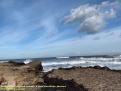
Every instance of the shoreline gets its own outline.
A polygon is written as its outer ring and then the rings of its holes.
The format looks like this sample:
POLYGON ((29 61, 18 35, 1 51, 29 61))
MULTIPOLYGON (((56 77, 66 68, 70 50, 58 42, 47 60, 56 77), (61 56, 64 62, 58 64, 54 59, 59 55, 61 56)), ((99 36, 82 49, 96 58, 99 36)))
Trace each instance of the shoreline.
MULTIPOLYGON (((40 88, 39 87, 39 91, 78 91, 110 91, 112 90, 117 91, 121 91, 121 70, 112 70, 107 67, 93 66, 95 67, 80 67, 62 68, 54 69, 50 71, 46 72, 43 72, 43 68, 42 64, 40 60, 33 60, 33 61, 27 64, 18 62, 14 62, 12 61, 4 63, 0 63, 0 86, 50 86, 48 85, 57 86, 66 86, 66 88, 51 88, 53 87, 47 88, 40 88)), ((26 91, 34 91, 27 88, 29 89, 23 90, 26 91)), ((38 89, 34 88, 36 89, 32 88, 36 91, 38 91, 38 89)), ((15 91, 17 91, 16 89, 15 91)))

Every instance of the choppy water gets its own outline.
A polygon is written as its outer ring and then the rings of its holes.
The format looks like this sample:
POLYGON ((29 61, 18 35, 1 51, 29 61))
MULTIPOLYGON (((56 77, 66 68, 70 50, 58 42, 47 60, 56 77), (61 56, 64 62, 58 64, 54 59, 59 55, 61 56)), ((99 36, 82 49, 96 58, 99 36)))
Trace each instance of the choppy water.
POLYGON ((52 60, 48 61, 50 60, 46 61, 48 60, 42 62, 43 68, 44 66, 44 71, 48 71, 52 69, 65 68, 73 67, 74 66, 78 66, 76 67, 80 66, 85 67, 91 66, 95 66, 98 65, 104 67, 102 66, 106 66, 110 68, 111 69, 120 69, 121 71, 121 58, 117 57, 113 58, 109 58, 97 57, 99 58, 94 57, 88 58, 81 57, 79 58, 61 58, 52 60))
MULTIPOLYGON (((98 65, 104 67, 102 66, 106 66, 110 68, 111 69, 116 69, 120 70, 119 69, 121 70, 121 56, 116 56, 118 57, 87 57, 89 58, 85 57, 65 57, 51 58, 47 58, 41 59, 40 57, 41 62, 42 60, 42 65, 44 69, 44 71, 48 71, 54 69, 63 68, 67 68, 75 66, 79 67, 78 66, 86 67, 90 66, 94 66, 98 65)), ((22 61, 27 64, 28 63, 32 61, 32 59, 29 59, 25 60, 20 60, 18 61, 22 61)))

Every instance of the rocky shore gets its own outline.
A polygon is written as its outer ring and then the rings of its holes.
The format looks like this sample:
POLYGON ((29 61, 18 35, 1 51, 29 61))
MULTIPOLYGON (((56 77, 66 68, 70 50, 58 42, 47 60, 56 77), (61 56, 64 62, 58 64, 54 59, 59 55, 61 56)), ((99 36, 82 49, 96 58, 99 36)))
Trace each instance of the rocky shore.
MULTIPOLYGON (((43 68, 41 64, 41 61, 36 60, 29 63, 27 64, 15 62, 12 61, 4 63, 0 63, 0 86, 39 86, 37 87, 31 88, 26 88, 22 90, 19 90, 20 91, 121 91, 121 71, 119 70, 112 70, 107 67, 102 67, 98 66, 92 67, 79 67, 65 68, 53 69, 52 71, 46 72, 48 73, 43 72, 43 68), (50 86, 50 87, 43 88, 45 87, 39 87, 40 86, 50 86), (59 87, 59 86, 63 86, 64 87, 59 87), (55 86, 57 87, 54 87, 55 86)), ((0 89, 0 91, 18 91, 18 90, 4 90, 0 89)))

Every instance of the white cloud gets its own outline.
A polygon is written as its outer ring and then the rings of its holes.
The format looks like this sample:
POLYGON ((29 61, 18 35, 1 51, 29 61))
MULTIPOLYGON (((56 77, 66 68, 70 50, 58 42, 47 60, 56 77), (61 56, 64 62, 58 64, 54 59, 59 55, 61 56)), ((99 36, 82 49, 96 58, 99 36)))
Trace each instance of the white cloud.
POLYGON ((105 27, 105 26, 109 19, 111 19, 115 17, 116 17, 117 9, 119 5, 119 3, 115 1, 116 2, 110 2, 106 1, 104 2, 103 2, 100 4, 91 5, 89 4, 82 5, 77 8, 71 10, 71 14, 65 17, 66 19, 66 23, 69 23, 75 21, 79 21, 80 23, 80 31, 82 31, 88 33, 94 33, 98 32, 105 27))

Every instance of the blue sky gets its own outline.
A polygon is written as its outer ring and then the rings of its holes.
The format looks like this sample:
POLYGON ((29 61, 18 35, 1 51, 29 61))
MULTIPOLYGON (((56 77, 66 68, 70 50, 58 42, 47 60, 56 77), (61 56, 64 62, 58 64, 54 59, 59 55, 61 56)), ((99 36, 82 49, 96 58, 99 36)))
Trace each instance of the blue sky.
POLYGON ((120 7, 121 3, 120 0, 0 0, 0 59, 19 58, 43 57, 64 56, 89 55, 93 55, 114 54, 120 54, 121 52, 121 11, 120 7))

